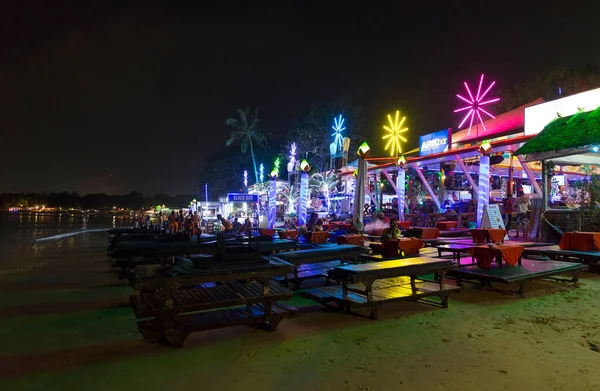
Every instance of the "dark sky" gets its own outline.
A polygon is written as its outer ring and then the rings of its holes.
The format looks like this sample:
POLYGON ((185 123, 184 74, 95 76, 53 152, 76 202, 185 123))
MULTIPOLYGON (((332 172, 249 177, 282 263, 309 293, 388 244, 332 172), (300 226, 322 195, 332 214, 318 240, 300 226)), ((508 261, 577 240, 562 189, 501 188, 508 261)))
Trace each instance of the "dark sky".
POLYGON ((598 16, 600 11, 599 1, 410 1, 293 1, 253 2, 115 1, 30 1, 10 0, 0 5, 0 118, 2 149, 0 156, 0 192, 76 190, 81 193, 142 191, 146 192, 193 193, 199 191, 198 177, 204 158, 222 148, 229 132, 223 121, 242 105, 261 106, 261 126, 275 135, 277 143, 283 143, 288 129, 314 103, 349 96, 364 108, 369 139, 376 153, 381 150, 380 131, 386 113, 399 108, 407 116, 414 147, 418 135, 457 125, 459 118, 451 112, 459 104, 454 96, 464 79, 474 82, 482 72, 504 87, 559 66, 600 64, 598 16))

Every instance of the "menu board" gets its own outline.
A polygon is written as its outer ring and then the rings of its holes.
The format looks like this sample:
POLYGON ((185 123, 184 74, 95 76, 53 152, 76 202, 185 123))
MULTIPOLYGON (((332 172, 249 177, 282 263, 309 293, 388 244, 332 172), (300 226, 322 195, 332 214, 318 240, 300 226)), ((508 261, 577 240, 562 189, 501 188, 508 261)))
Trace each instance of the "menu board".
MULTIPOLYGON (((481 228, 506 229, 504 223, 500 209, 498 204, 491 204, 484 207, 484 210, 481 224, 481 228)), ((508 240, 508 235, 506 235, 504 240, 508 240)))

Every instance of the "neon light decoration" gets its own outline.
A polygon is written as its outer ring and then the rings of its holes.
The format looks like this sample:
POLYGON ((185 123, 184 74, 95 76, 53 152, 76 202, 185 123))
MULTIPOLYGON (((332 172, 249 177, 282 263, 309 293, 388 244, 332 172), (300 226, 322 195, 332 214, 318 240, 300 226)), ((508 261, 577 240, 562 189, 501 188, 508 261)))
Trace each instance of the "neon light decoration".
POLYGON ((332 135, 334 139, 333 143, 336 145, 338 151, 342 149, 342 142, 343 138, 342 136, 342 132, 346 129, 344 125, 345 120, 342 116, 341 113, 338 118, 334 118, 334 124, 332 128, 334 132, 332 135))
POLYGON ((274 177, 272 174, 272 179, 270 184, 268 212, 268 228, 272 230, 275 226, 276 220, 276 205, 277 185, 276 174, 274 177))
POLYGON ((478 182, 478 201, 476 215, 476 221, 477 227, 481 227, 482 220, 485 206, 489 205, 490 189, 490 158, 487 154, 480 157, 479 177, 478 182))
POLYGON ((247 170, 244 170, 243 175, 244 186, 247 187, 248 185, 248 174, 247 170))
POLYGON ((277 157, 274 161, 274 168, 272 172, 271 171, 271 176, 275 176, 275 177, 279 175, 279 173, 281 161, 279 157, 277 157))
POLYGON ((470 118, 470 122, 468 130, 469 135, 475 119, 475 124, 477 124, 477 119, 482 125, 484 131, 487 131, 481 113, 484 113, 492 119, 496 117, 482 107, 482 106, 500 101, 500 98, 494 98, 483 101, 488 93, 495 84, 494 80, 483 93, 481 93, 484 76, 482 73, 476 95, 474 97, 466 81, 464 85, 470 99, 468 99, 458 94, 456 96, 463 101, 467 103, 467 106, 454 110, 455 113, 467 111, 467 113, 459 125, 459 129, 465 124, 466 120, 470 118))
MULTIPOLYGON (((303 171, 301 174, 300 185, 300 192, 297 217, 298 217, 298 226, 302 226, 306 224, 307 208, 309 195, 308 190, 308 185, 309 177, 307 172, 303 171)), ((304 159, 303 163, 306 161, 304 159)), ((308 166, 308 163, 305 164, 308 166)))
POLYGON ((289 161, 291 164, 292 170, 295 165, 296 159, 295 160, 296 151, 297 147, 295 142, 291 144, 290 149, 289 161))
POLYGON ((259 179, 261 183, 264 182, 264 165, 261 163, 259 167, 259 179))
POLYGON ((391 145, 391 156, 397 156, 397 154, 402 152, 400 141, 407 142, 407 139, 401 134, 408 131, 408 127, 403 127, 406 117, 407 116, 403 116, 400 120, 400 111, 397 109, 394 119, 389 113, 387 117, 388 119, 389 126, 385 125, 383 127, 384 130, 390 133, 383 136, 382 139, 389 139, 385 147, 386 151, 391 145))

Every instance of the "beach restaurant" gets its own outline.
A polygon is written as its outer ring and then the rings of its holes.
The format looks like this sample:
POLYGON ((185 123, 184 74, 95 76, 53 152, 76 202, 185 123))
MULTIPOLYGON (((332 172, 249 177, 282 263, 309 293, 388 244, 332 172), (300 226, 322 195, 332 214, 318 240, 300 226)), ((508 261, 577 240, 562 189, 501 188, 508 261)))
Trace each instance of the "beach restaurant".
MULTIPOLYGON (((545 150, 543 155, 515 153, 557 119, 570 117, 582 113, 597 111, 600 106, 600 88, 548 102, 540 98, 494 118, 454 132, 449 128, 420 137, 419 156, 381 157, 370 157, 365 160, 369 163, 365 202, 381 210, 383 197, 377 197, 378 185, 384 177, 394 190, 400 222, 405 220, 405 210, 408 206, 407 189, 415 181, 421 182, 426 191, 428 201, 433 202, 433 212, 437 214, 457 200, 455 182, 465 185, 468 191, 458 191, 458 198, 471 200, 476 207, 473 220, 480 227, 485 206, 495 199, 499 201, 509 195, 516 195, 518 189, 530 194, 534 205, 531 236, 535 236, 539 221, 539 216, 548 206, 549 201, 567 203, 569 196, 569 183, 582 175, 579 169, 582 164, 600 164, 599 138, 596 145, 575 145, 562 151, 560 157, 553 151, 545 150), (547 176, 550 159, 554 176, 551 182, 547 176), (409 172, 414 173, 415 177, 407 178, 409 172)), ((348 169, 341 175, 352 175, 354 171, 348 169)))

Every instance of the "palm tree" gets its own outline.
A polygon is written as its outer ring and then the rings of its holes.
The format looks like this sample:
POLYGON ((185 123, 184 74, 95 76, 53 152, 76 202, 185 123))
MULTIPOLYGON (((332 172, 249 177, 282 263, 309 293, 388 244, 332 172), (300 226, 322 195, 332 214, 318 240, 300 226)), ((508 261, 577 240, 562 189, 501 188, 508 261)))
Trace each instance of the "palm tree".
POLYGON ((331 170, 323 173, 316 173, 311 176, 309 182, 309 187, 311 191, 311 194, 320 195, 324 195, 326 199, 328 212, 331 206, 331 194, 337 192, 337 187, 339 183, 339 175, 335 171, 331 170))
POLYGON ((255 176, 255 183, 259 183, 259 178, 258 173, 254 149, 255 145, 257 147, 264 146, 268 141, 267 137, 271 134, 257 128, 258 120, 258 113, 259 109, 257 108, 251 113, 250 107, 246 107, 245 109, 239 109, 236 111, 240 119, 232 118, 228 118, 225 122, 226 124, 234 129, 231 133, 230 137, 226 142, 226 146, 228 147, 235 143, 240 142, 241 152, 245 154, 249 147, 253 164, 255 176))

